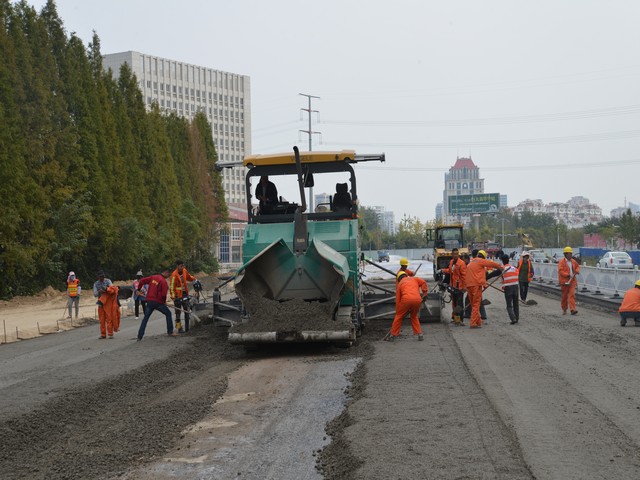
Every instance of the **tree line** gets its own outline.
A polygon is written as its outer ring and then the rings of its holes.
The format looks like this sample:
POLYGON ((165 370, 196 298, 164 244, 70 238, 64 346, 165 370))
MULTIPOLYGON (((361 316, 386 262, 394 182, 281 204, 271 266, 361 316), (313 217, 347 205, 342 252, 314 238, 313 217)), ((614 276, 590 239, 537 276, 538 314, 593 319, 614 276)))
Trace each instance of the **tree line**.
MULTIPOLYGON (((480 217, 478 225, 465 228, 465 241, 468 245, 473 242, 494 241, 499 242, 507 250, 513 250, 522 246, 522 234, 528 235, 536 248, 561 248, 565 246, 582 246, 584 242, 584 234, 597 233, 608 241, 619 238, 630 246, 640 244, 640 216, 633 214, 629 209, 620 217, 608 218, 597 224, 591 224, 581 228, 571 229, 550 215, 531 212, 514 213, 507 208, 494 215, 484 215, 480 217)), ((394 235, 383 230, 375 210, 363 206, 360 211, 361 234, 362 248, 368 250, 426 248, 426 228, 434 228, 435 222, 422 222, 416 217, 403 216, 398 226, 398 230, 394 235)))
POLYGON ((156 105, 148 112, 135 77, 125 63, 116 79, 103 69, 99 38, 96 34, 86 47, 75 34, 67 35, 53 0, 49 0, 39 13, 24 1, 13 4, 8 0, 0 0, 0 192, 3 208, 0 218, 0 298, 33 293, 48 285, 61 286, 69 270, 74 270, 80 279, 93 280, 97 269, 103 268, 114 279, 131 279, 139 268, 150 274, 162 264, 172 262, 178 257, 184 258, 192 269, 210 271, 216 268, 213 247, 220 224, 227 219, 227 211, 220 175, 215 168, 217 156, 210 125, 202 112, 190 121, 172 114, 162 114, 156 105))

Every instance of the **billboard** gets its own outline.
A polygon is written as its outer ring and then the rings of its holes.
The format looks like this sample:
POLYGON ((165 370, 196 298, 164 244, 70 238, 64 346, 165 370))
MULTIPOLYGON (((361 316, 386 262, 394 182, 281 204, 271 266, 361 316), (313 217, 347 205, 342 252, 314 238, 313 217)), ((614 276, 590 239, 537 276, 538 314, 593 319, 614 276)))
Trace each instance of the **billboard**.
POLYGON ((448 197, 448 211, 450 215, 461 214, 486 213, 496 213, 499 211, 500 199, 500 193, 484 193, 482 194, 460 195, 448 197))

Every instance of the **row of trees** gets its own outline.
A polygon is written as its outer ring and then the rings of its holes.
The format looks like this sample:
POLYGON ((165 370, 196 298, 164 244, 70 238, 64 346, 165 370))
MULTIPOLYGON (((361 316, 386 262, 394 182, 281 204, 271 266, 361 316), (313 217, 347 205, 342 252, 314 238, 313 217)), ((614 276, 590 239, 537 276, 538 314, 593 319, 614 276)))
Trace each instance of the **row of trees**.
MULTIPOLYGON (((527 212, 517 215, 508 210, 504 210, 496 215, 487 215, 480 217, 477 228, 475 226, 465 229, 465 242, 497 241, 502 244, 506 250, 518 248, 522 245, 522 234, 527 234, 533 241, 536 248, 560 248, 567 245, 576 246, 583 245, 585 233, 598 233, 606 239, 620 238, 630 246, 640 244, 640 216, 634 215, 629 211, 620 217, 606 219, 596 225, 589 225, 584 228, 570 229, 564 224, 557 222, 552 215, 527 212)), ((434 227, 432 223, 423 223, 418 218, 404 216, 400 222, 398 232, 394 235, 383 231, 374 210, 365 207, 360 210, 362 241, 363 248, 372 250, 394 248, 401 249, 426 247, 426 229, 434 227)))
POLYGON ((103 69, 99 38, 95 34, 87 49, 75 35, 67 36, 52 0, 38 13, 24 1, 13 5, 7 0, 0 0, 0 191, 4 212, 0 219, 0 269, 4 275, 0 287, 0 297, 31 293, 47 285, 60 285, 67 271, 74 270, 80 278, 93 279, 98 268, 103 268, 114 278, 131 278, 140 267, 145 271, 156 270, 159 265, 183 257, 197 269, 214 270, 216 262, 211 253, 219 223, 225 220, 227 213, 220 176, 214 167, 217 157, 210 126, 202 113, 191 122, 173 115, 162 115, 157 108, 147 112, 136 79, 125 64, 117 81, 103 69))

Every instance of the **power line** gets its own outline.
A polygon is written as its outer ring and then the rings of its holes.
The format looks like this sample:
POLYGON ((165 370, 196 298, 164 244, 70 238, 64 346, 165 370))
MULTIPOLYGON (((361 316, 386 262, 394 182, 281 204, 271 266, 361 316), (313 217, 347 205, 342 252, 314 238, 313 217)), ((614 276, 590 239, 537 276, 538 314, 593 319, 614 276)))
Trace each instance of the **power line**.
POLYGON ((551 121, 596 118, 640 113, 640 105, 628 105, 630 106, 614 107, 579 111, 554 113, 535 115, 526 115, 499 117, 461 119, 445 120, 387 120, 383 121, 367 120, 324 120, 318 123, 333 125, 372 126, 469 126, 496 125, 502 125, 528 123, 535 123, 551 121))
POLYGON ((629 131, 608 132, 583 135, 576 135, 553 137, 547 137, 527 139, 501 140, 477 141, 464 141, 420 143, 386 143, 382 142, 370 143, 349 142, 339 141, 326 142, 327 144, 334 145, 366 146, 371 147, 394 148, 440 148, 473 147, 479 148, 486 147, 494 147, 517 146, 571 143, 580 143, 596 141, 636 138, 640 137, 640 130, 627 130, 629 131))
MULTIPOLYGON (((570 169, 596 168, 607 167, 616 167, 636 164, 640 164, 640 159, 630 159, 626 160, 617 160, 602 162, 585 162, 577 164, 575 163, 556 163, 543 165, 539 164, 521 165, 514 165, 487 167, 483 167, 477 166, 483 171, 508 171, 515 170, 520 171, 543 170, 570 169)), ((400 167, 396 166, 390 167, 378 167, 360 166, 358 170, 374 170, 392 172, 390 171, 413 172, 447 172, 450 168, 445 167, 400 167)))

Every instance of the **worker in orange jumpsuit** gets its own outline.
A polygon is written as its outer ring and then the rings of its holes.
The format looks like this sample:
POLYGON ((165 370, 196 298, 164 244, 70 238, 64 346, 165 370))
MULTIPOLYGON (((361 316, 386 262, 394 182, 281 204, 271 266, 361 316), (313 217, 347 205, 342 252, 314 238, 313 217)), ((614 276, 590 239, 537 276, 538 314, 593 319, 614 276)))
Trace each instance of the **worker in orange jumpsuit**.
POLYGON ((580 271, 580 266, 578 262, 572 258, 572 248, 568 246, 563 249, 564 258, 558 262, 558 279, 561 289, 561 306, 564 316, 567 312, 568 307, 572 316, 578 313, 576 309, 576 293, 577 281, 576 277, 580 271))
POLYGON ((486 286, 486 274, 487 269, 497 269, 502 270, 503 266, 497 262, 491 261, 486 259, 486 251, 480 250, 475 258, 472 258, 467 267, 465 280, 465 284, 471 307, 471 311, 470 328, 481 328, 482 322, 480 312, 480 308, 482 300, 482 293, 486 286))
POLYGON ((169 284, 169 290, 170 296, 174 302, 176 321, 176 329, 178 329, 178 333, 184 333, 189 331, 189 322, 190 318, 189 309, 189 295, 187 282, 192 282, 198 280, 194 276, 188 273, 183 260, 177 260, 176 263, 177 268, 171 273, 169 284), (185 324, 183 329, 181 321, 181 313, 184 309, 185 315, 185 324))
POLYGON ((444 273, 450 275, 449 285, 454 289, 451 295, 452 303, 452 318, 456 324, 463 325, 464 296, 465 288, 465 281, 467 266, 465 262, 459 257, 459 248, 452 248, 452 258, 447 268, 439 270, 437 273, 444 273))
POLYGON ((625 327, 628 319, 633 319, 635 323, 635 326, 640 326, 640 280, 637 280, 634 287, 628 290, 625 294, 621 305, 618 311, 619 311, 621 318, 620 325, 625 327))
POLYGON ((411 277, 415 275, 415 272, 409 269, 408 270, 409 260, 406 258, 401 258, 400 261, 400 268, 396 274, 396 284, 398 283, 398 279, 397 275, 401 272, 405 272, 407 275, 411 277))
POLYGON ((428 292, 428 287, 426 281, 419 277, 409 277, 406 272, 400 271, 397 275, 396 298, 396 314, 392 324, 391 333, 389 337, 389 341, 393 341, 399 336, 401 327, 403 320, 407 313, 410 313, 411 323, 413 334, 418 336, 418 340, 424 340, 422 331, 418 315, 423 298, 428 292))
POLYGON ((94 296, 98 298, 97 304, 98 306, 98 313, 100 324, 100 340, 107 338, 112 339, 115 332, 119 331, 120 319, 120 309, 118 303, 118 294, 119 288, 113 285, 110 279, 106 278, 104 271, 100 270, 97 275, 98 279, 94 284, 93 288, 94 296))

